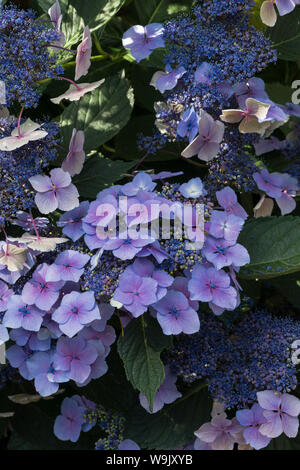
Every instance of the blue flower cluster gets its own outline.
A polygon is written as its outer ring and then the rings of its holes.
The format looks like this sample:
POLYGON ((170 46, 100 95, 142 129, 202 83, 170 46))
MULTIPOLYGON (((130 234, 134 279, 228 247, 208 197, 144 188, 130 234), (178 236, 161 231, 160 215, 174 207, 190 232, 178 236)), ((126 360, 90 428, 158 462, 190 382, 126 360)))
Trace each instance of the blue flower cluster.
POLYGON ((124 439, 123 436, 125 419, 122 414, 106 410, 101 406, 85 398, 84 396, 75 395, 70 398, 65 398, 62 403, 61 408, 61 414, 56 418, 54 426, 54 434, 61 440, 65 441, 69 440, 73 442, 77 442, 80 436, 81 432, 87 432, 96 426, 100 428, 101 433, 106 436, 101 438, 95 443, 95 450, 118 450, 119 446, 124 439))
POLYGON ((214 398, 223 403, 228 408, 243 408, 256 401, 256 392, 262 390, 272 390, 280 392, 289 392, 297 387, 296 367, 292 362, 292 343, 300 337, 300 322, 287 317, 277 317, 265 310, 258 309, 246 315, 231 329, 225 327, 222 322, 206 314, 201 314, 201 331, 195 335, 180 337, 173 348, 166 353, 165 362, 170 365, 171 369, 189 383, 205 378, 210 392, 214 398))
POLYGON ((255 3, 254 0, 196 0, 195 5, 199 13, 210 18, 224 16, 235 15, 238 13, 248 11, 253 7, 255 3))
MULTIPOLYGON (((268 38, 249 24, 249 16, 247 12, 253 4, 253 1, 223 2, 218 1, 209 2, 197 1, 191 15, 182 15, 164 24, 164 37, 166 49, 165 60, 167 73, 163 76, 155 75, 151 83, 163 93, 164 101, 155 104, 156 124, 160 132, 160 141, 156 130, 151 153, 163 146, 166 140, 184 142, 188 136, 190 143, 198 132, 198 121, 193 117, 198 116, 204 111, 215 119, 219 119, 223 109, 236 109, 235 85, 244 83, 261 71, 270 63, 275 62, 277 57, 268 38), (164 79, 168 84, 166 89, 159 84, 164 79), (178 70, 185 70, 178 76, 178 70), (189 133, 189 125, 193 130, 189 133)), ((256 133, 241 134, 235 125, 230 124, 225 127, 224 134, 219 141, 220 145, 213 156, 217 154, 217 158, 208 158, 209 175, 207 179, 208 189, 212 184, 212 191, 230 184, 241 190, 252 190, 255 185, 252 178, 255 168, 252 146, 259 140, 256 133)), ((144 148, 147 152, 149 147, 147 138, 144 138, 144 148)), ((143 142, 140 137, 139 142, 142 147, 143 142)))
POLYGON ((45 23, 38 22, 36 19, 36 14, 32 11, 21 10, 14 6, 5 6, 0 9, 0 35, 1 39, 0 44, 0 79, 5 83, 6 93, 6 104, 9 108, 16 100, 27 108, 34 107, 38 104, 40 93, 37 88, 38 84, 37 82, 44 79, 58 77, 63 71, 63 67, 55 65, 56 59, 56 55, 50 55, 46 45, 52 44, 59 40, 59 33, 52 28, 45 27, 45 23))

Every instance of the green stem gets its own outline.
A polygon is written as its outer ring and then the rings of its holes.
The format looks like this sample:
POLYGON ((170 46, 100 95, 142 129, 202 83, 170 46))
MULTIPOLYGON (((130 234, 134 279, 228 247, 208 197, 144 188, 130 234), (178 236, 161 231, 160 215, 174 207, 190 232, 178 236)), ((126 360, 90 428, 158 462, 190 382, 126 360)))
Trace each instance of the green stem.
POLYGON ((115 153, 116 151, 115 149, 107 145, 108 144, 103 144, 102 147, 106 150, 112 153, 115 153))
POLYGON ((207 387, 207 383, 203 382, 201 382, 194 387, 189 390, 186 394, 177 400, 171 405, 169 406, 171 407, 180 403, 184 401, 189 398, 203 389, 207 387))
POLYGON ((102 48, 99 40, 96 34, 94 33, 93 32, 93 37, 94 43, 96 47, 96 48, 100 54, 106 54, 104 50, 102 48))
MULTIPOLYGON (((92 56, 90 60, 91 60, 92 63, 102 61, 106 59, 112 59, 110 60, 114 63, 117 63, 123 60, 123 54, 121 57, 120 55, 116 56, 111 56, 108 54, 104 55, 92 56)), ((68 62, 64 64, 60 64, 65 68, 72 67, 76 65, 76 62, 74 61, 70 62, 68 62)), ((40 85, 51 82, 54 79, 50 78, 46 78, 48 79, 41 80, 36 83, 39 85, 40 85)))
MULTIPOLYGON (((110 56, 108 55, 97 55, 99 56, 94 56, 90 59, 92 63, 97 62, 110 58, 110 56)), ((61 64, 65 69, 70 67, 74 67, 76 65, 76 61, 72 61, 64 64, 61 64)))
POLYGON ((272 44, 271 47, 271 48, 275 48, 283 44, 287 44, 286 43, 296 40, 299 36, 300 38, 300 34, 297 34, 297 35, 293 37, 286 40, 280 42, 276 44, 272 44))

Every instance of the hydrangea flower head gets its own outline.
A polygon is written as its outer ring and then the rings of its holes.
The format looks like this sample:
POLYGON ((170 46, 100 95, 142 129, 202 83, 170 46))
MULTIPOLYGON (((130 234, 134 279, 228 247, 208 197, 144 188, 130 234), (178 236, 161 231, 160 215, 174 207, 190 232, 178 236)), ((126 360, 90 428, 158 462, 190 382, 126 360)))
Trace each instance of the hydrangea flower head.
POLYGON ((61 408, 61 414, 56 418, 54 426, 54 433, 57 438, 64 441, 69 440, 76 443, 79 438, 82 428, 84 422, 83 415, 85 409, 81 406, 79 406, 77 402, 71 398, 64 398, 61 408))
POLYGON ((91 372, 91 366, 96 360, 98 355, 96 347, 78 336, 71 338, 63 337, 58 340, 56 348, 56 352, 53 358, 53 361, 55 369, 67 372, 69 378, 79 383, 83 383, 89 376, 91 372))
POLYGON ((169 335, 173 334, 176 335, 181 333, 192 334, 200 330, 200 321, 197 312, 190 307, 189 301, 182 292, 170 289, 164 297, 152 306, 157 312, 157 319, 163 330, 164 334, 169 335))
POLYGON ((261 424, 266 423, 267 419, 265 417, 263 413, 263 409, 256 402, 250 409, 238 410, 236 414, 236 417, 239 423, 244 427, 243 434, 246 443, 251 445, 255 450, 259 450, 267 446, 272 439, 262 434, 261 435, 259 428, 261 424))
POLYGON ((202 180, 198 177, 192 179, 188 182, 181 185, 179 188, 180 193, 186 198, 192 198, 190 199, 199 198, 200 196, 204 196, 206 195, 206 191, 204 188, 202 180))
POLYGON ((163 40, 164 29, 162 25, 158 23, 153 23, 144 27, 140 25, 136 25, 132 27, 124 33, 122 42, 124 47, 131 50, 130 51, 133 57, 139 62, 144 59, 148 57, 155 49, 164 47, 164 38, 163 40))
POLYGON ((299 423, 298 417, 300 413, 300 400, 296 397, 286 393, 281 394, 281 393, 268 390, 257 393, 258 402, 263 410, 263 414, 267 421, 268 422, 262 424, 259 428, 260 433, 270 438, 275 438, 284 433, 289 437, 296 437, 298 433, 299 423))
POLYGON ((49 266, 45 263, 38 266, 38 267, 34 272, 31 280, 26 283, 23 289, 22 294, 22 299, 30 305, 34 305, 41 310, 48 311, 58 299, 60 290, 64 286, 64 281, 50 281, 48 278, 49 266))
POLYGON ((135 318, 146 312, 149 306, 156 302, 157 298, 156 291, 157 293, 157 281, 151 278, 143 278, 132 272, 124 271, 119 280, 119 284, 114 294, 114 300, 121 303, 135 318))
POLYGON ((89 255, 81 253, 75 250, 66 250, 59 254, 54 263, 49 268, 47 275, 48 281, 58 281, 56 280, 78 282, 80 278, 84 271, 84 267, 90 259, 89 255))
POLYGON ((168 90, 171 90, 176 87, 179 80, 187 71, 181 66, 173 70, 171 66, 167 65, 166 68, 166 72, 161 72, 163 71, 156 72, 153 76, 150 84, 162 93, 168 90))
POLYGON ((182 153, 182 156, 186 158, 190 158, 197 154, 199 159, 207 162, 211 160, 216 157, 219 151, 220 145, 224 135, 224 124, 219 121, 215 121, 209 114, 203 111, 200 116, 199 126, 198 131, 199 134, 182 153))
POLYGON ((84 235, 84 231, 82 225, 82 220, 87 214, 89 207, 89 201, 84 201, 79 204, 79 206, 72 210, 64 213, 61 217, 57 223, 58 227, 62 227, 62 233, 70 238, 75 242, 84 235))
POLYGON ((35 107, 37 106, 41 93, 38 89, 38 82, 45 79, 59 77, 63 72, 63 67, 56 65, 57 57, 55 54, 50 55, 48 49, 45 45, 53 44, 60 40, 60 33, 56 29, 48 28, 47 23, 36 21, 36 14, 31 10, 20 9, 14 5, 8 6, 0 7, 0 23, 1 37, 0 54, 1 58, 0 71, 0 80, 6 82, 6 104, 9 108, 15 102, 22 103, 26 108, 35 107))
POLYGON ((191 142, 196 136, 198 132, 199 123, 199 119, 200 119, 198 115, 195 111, 193 107, 188 109, 182 114, 182 116, 181 120, 179 123, 177 129, 177 134, 181 137, 188 137, 189 142, 191 142))
POLYGON ((217 306, 223 308, 231 309, 236 307, 237 293, 235 289, 230 286, 230 276, 223 271, 218 271, 213 268, 208 268, 198 265, 193 270, 191 279, 188 285, 192 300, 198 300, 204 302, 212 302, 217 306))
POLYGON ((37 175, 29 178, 30 183, 37 192, 35 199, 36 204, 42 214, 47 214, 53 212, 58 208, 64 211, 68 211, 73 209, 79 205, 79 194, 75 186, 71 182, 71 177, 68 173, 59 168, 51 170, 50 177, 43 175, 37 175))
POLYGON ((94 292, 90 291, 82 293, 74 291, 64 296, 60 306, 53 312, 52 319, 58 323, 62 332, 71 338, 84 328, 84 326, 92 322, 101 318, 98 307, 95 302, 94 292))
POLYGON ((11 328, 23 328, 30 331, 39 331, 43 321, 43 313, 40 309, 33 305, 28 305, 24 300, 22 296, 16 295, 12 295, 8 301, 7 310, 4 316, 3 321, 4 326, 11 328))

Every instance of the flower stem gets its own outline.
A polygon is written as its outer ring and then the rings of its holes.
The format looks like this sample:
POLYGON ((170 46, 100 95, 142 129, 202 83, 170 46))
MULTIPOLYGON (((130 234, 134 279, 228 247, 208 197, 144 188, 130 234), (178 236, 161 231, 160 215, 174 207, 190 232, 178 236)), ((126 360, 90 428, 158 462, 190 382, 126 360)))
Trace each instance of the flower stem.
POLYGON ((46 44, 43 46, 48 47, 50 47, 69 52, 76 55, 77 51, 73 50, 60 46, 52 44, 46 44))
POLYGON ((6 242, 6 248, 5 255, 7 256, 9 253, 9 243, 8 236, 3 226, 2 229, 2 230, 5 236, 6 242))
POLYGON ((72 80, 68 78, 64 77, 60 77, 57 79, 61 80, 66 81, 70 83, 74 86, 75 86, 77 90, 81 90, 80 86, 77 84, 72 80))
POLYGON ((21 130, 21 120, 25 105, 23 105, 20 112, 18 120, 18 137, 20 138, 22 137, 21 130))
POLYGON ((170 406, 174 406, 176 403, 176 405, 184 401, 189 398, 193 395, 197 393, 208 386, 206 382, 201 382, 194 387, 190 389, 187 393, 177 400, 170 406))
POLYGON ((32 222, 33 228, 37 237, 37 240, 41 239, 40 238, 40 236, 36 226, 34 217, 33 216, 31 211, 30 210, 30 215, 32 222))

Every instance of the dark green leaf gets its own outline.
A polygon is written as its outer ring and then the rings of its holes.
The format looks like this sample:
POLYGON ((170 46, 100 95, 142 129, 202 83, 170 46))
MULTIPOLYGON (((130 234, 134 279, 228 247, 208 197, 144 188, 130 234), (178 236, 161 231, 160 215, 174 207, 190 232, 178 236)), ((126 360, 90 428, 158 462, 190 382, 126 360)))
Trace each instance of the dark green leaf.
POLYGON ((239 243, 246 247, 250 256, 250 264, 241 269, 239 276, 250 279, 263 279, 272 278, 299 271, 300 269, 300 246, 299 242, 300 236, 300 217, 286 216, 280 217, 267 217, 261 218, 247 222, 239 238, 239 243))
POLYGON ((118 344, 118 349, 120 356, 123 361, 127 377, 134 387, 147 397, 150 407, 152 407, 155 394, 163 382, 165 376, 163 363, 160 358, 160 352, 154 349, 151 345, 151 341, 149 338, 153 332, 153 328, 148 326, 146 319, 143 316, 138 319, 133 320, 126 328, 124 337, 120 337, 118 344))
MULTIPOLYGON (((88 25, 92 32, 104 27, 107 22, 115 15, 125 2, 125 0, 65 0, 60 0, 63 16, 63 20, 62 25, 63 31, 67 33, 67 43, 71 44, 70 39, 75 37, 75 30, 77 28, 76 35, 84 25, 88 25), (72 34, 67 28, 72 28, 72 34)), ((54 4, 53 0, 38 0, 40 6, 45 13, 54 4)), ((77 34, 77 38, 74 43, 81 39, 77 34)))
POLYGON ((137 442, 142 448, 155 449, 169 449, 173 450, 187 444, 195 439, 194 432, 204 423, 210 421, 210 414, 212 406, 212 401, 206 389, 191 394, 187 393, 186 399, 182 398, 170 405, 164 406, 163 410, 152 415, 143 410, 141 407, 134 409, 127 418, 125 436, 137 442))
POLYGON ((294 11, 288 15, 278 17, 276 25, 271 29, 270 34, 272 40, 279 54, 279 57, 283 60, 300 60, 300 21, 299 23, 300 15, 300 8, 296 7, 294 11))
POLYGON ((121 77, 117 76, 108 79, 97 89, 87 95, 79 101, 74 102, 65 109, 61 117, 61 126, 65 144, 67 145, 71 137, 73 128, 85 131, 85 151, 88 153, 92 150, 96 149, 116 135, 129 121, 133 106, 133 92, 127 80, 121 77))
POLYGON ((105 158, 99 155, 95 155, 87 160, 80 175, 76 177, 73 181, 77 188, 81 197, 91 199, 95 198, 98 192, 110 186, 117 181, 121 179, 124 175, 134 164, 133 162, 113 161, 105 158))
POLYGON ((143 25, 146 25, 151 23, 158 22, 162 21, 166 16, 166 9, 168 5, 168 0, 147 0, 146 2, 143 0, 135 0, 135 4, 138 15, 140 20, 143 25))

